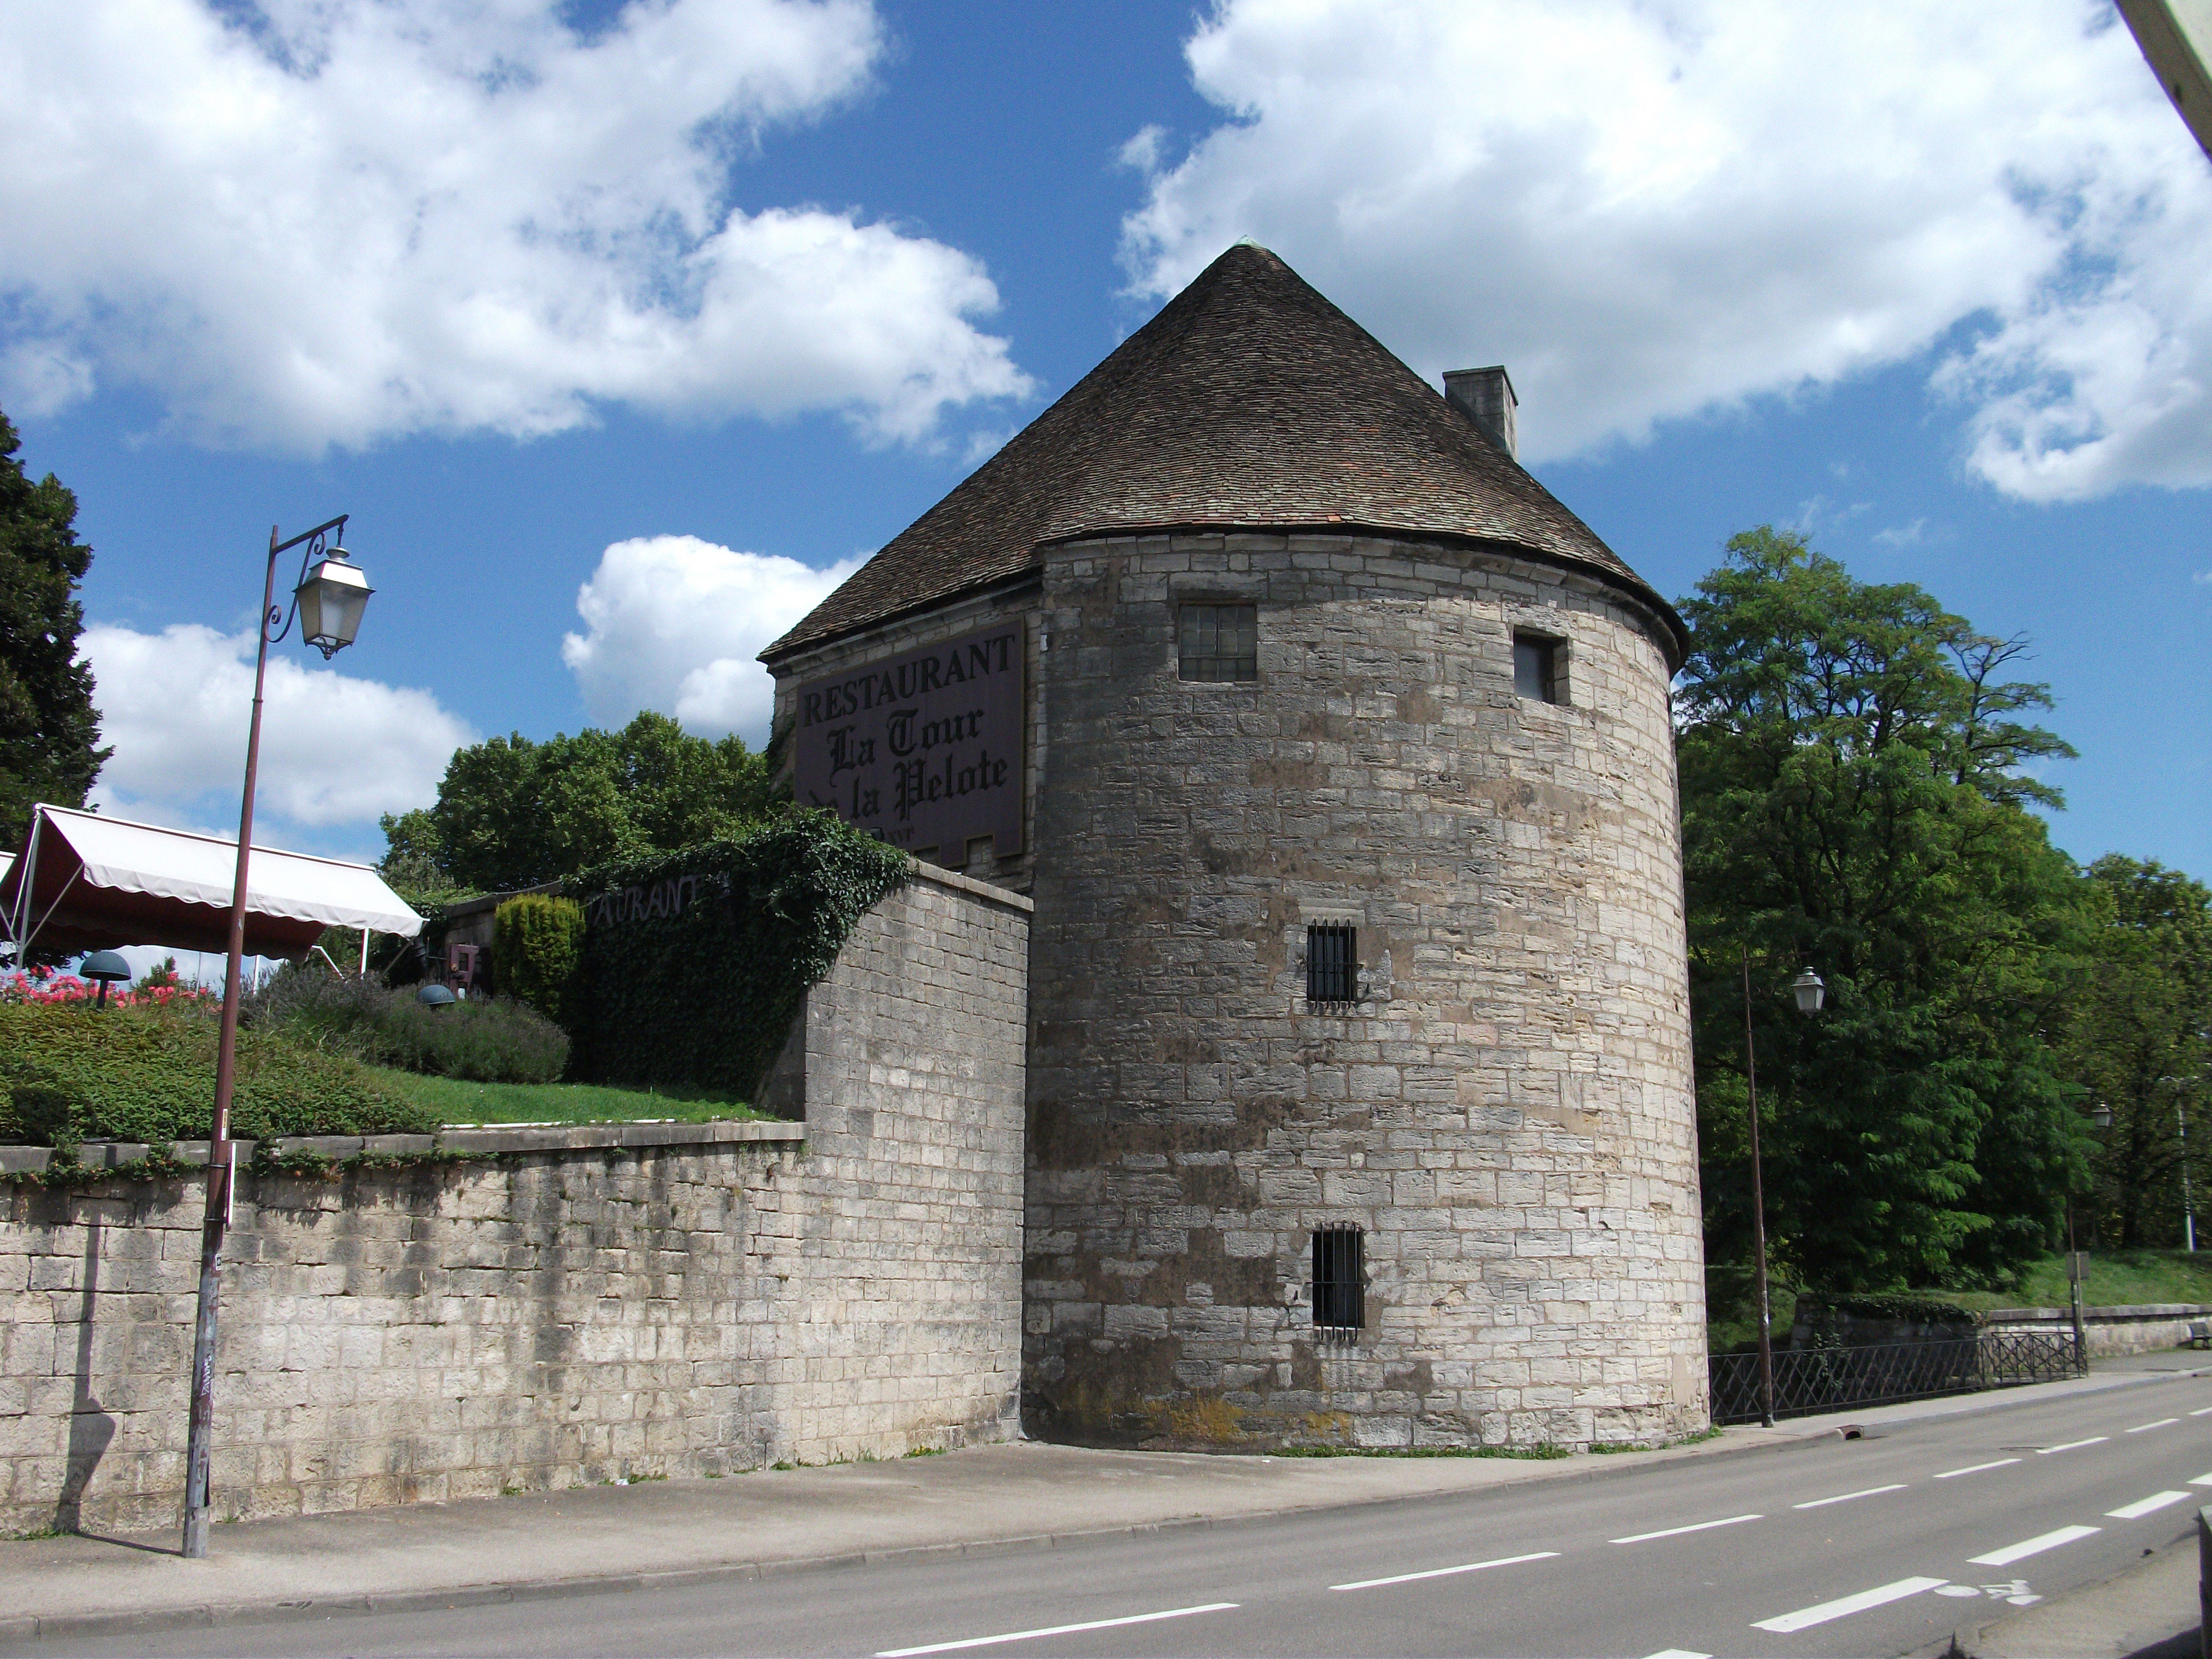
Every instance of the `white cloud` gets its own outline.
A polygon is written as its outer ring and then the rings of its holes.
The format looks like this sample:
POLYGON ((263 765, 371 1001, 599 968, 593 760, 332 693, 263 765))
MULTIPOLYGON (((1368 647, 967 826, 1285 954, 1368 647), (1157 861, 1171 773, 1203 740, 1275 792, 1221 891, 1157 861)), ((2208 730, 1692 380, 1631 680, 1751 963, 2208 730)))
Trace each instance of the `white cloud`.
MULTIPOLYGON (((1955 7, 1884 0, 1844 7, 1662 0, 1225 0, 1187 45, 1196 86, 1231 115, 1170 168, 1152 168, 1148 201, 1125 222, 1125 253, 1141 292, 1168 294, 1239 236, 1270 244, 1424 373, 1504 359, 1522 395, 1522 445, 1538 460, 1648 434, 1656 421, 1839 379, 1937 349, 1937 387, 1966 402, 1971 466, 2002 490, 2036 500, 2089 495, 2129 483, 2212 483, 2212 287, 2202 276, 2212 232, 2212 174, 2109 6, 2078 0, 1955 7)), ((1141 132, 1124 154, 1140 164, 1161 149, 1141 132)))
POLYGON ((693 732, 717 736, 735 731, 757 748, 768 738, 774 684, 756 654, 802 617, 864 562, 859 556, 820 570, 787 557, 732 550, 688 536, 659 536, 613 544, 578 593, 577 609, 588 631, 565 635, 562 651, 594 720, 607 726, 624 724, 642 708, 668 713, 693 732))
POLYGON ((729 175, 768 125, 814 118, 863 89, 884 40, 867 0, 636 0, 588 40, 568 31, 550 0, 263 0, 253 27, 198 0, 15 0, 0 47, 0 388, 19 413, 54 410, 106 381, 139 382, 164 399, 171 427, 198 441, 313 453, 416 432, 548 433, 588 422, 604 402, 693 418, 842 408, 876 441, 926 437, 946 406, 1027 391, 1002 341, 972 325, 998 299, 979 262, 951 246, 817 206, 732 207, 729 175))
MULTIPOLYGON (((114 747, 93 795, 103 810, 234 837, 252 699, 253 637, 182 623, 154 635, 113 625, 93 624, 81 635, 82 653, 92 667, 104 741, 114 747)), ((371 825, 379 815, 428 805, 454 749, 474 740, 472 732, 425 690, 392 687, 271 653, 267 672, 256 822, 293 826, 371 825)))
POLYGON ((1931 530, 1926 517, 1917 517, 1905 525, 1887 527, 1874 533, 1872 539, 1875 543, 1894 548, 1934 544, 1948 539, 1948 535, 1941 529, 1931 530))

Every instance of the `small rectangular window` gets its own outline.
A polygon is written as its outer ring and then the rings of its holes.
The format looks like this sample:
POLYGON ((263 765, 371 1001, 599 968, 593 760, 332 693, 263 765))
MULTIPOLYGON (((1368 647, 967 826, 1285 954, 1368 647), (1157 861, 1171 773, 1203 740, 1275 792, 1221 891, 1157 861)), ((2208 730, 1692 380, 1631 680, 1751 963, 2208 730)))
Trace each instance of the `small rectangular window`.
POLYGON ((1309 926, 1307 947, 1308 1000, 1316 1002, 1349 1002, 1356 1000, 1358 971, 1356 927, 1349 924, 1321 924, 1309 926))
POLYGON ((1548 703, 1560 702, 1558 667, 1559 642, 1533 635, 1516 634, 1513 641, 1515 684, 1517 695, 1548 703))
POLYGON ((1357 1227, 1343 1226, 1316 1231, 1312 1238, 1314 1322, 1318 1334, 1347 1340, 1364 1325, 1363 1234, 1357 1227))
POLYGON ((1180 606, 1178 617, 1178 649, 1179 678, 1187 681, 1224 683, 1252 683, 1257 680, 1256 605, 1219 604, 1188 604, 1180 606))

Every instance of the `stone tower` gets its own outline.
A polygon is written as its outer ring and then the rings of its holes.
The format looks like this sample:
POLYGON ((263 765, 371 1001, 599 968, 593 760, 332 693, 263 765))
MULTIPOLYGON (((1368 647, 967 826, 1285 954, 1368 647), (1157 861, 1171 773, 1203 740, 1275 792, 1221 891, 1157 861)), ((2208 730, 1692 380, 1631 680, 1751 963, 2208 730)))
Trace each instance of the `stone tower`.
POLYGON ((1513 459, 1514 394, 1502 368, 1453 374, 1442 397, 1265 249, 1238 246, 765 653, 793 732, 799 793, 939 861, 1031 894, 1025 1385, 1032 1432, 1176 1445, 1648 1442, 1705 1425, 1702 1256, 1669 682, 1683 634, 1668 605, 1513 459))

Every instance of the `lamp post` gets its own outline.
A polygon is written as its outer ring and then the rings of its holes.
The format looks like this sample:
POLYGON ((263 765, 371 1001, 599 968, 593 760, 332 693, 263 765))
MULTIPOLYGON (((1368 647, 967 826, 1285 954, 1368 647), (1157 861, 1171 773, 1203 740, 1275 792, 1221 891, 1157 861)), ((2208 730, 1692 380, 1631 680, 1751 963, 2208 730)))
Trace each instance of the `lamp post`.
MULTIPOLYGON (((2086 1371, 2086 1340, 2082 1314, 2084 1264, 2081 1253, 2077 1251, 2071 1191, 2066 1200, 2067 1258, 2069 1288, 2069 1306, 2077 1370, 2086 1371)), ((2110 1129, 2114 1121, 2114 1114, 2107 1103, 2097 1102, 2090 1114, 2091 1124, 2098 1130, 2110 1129)))
MULTIPOLYGON (((1744 945, 1741 956, 1746 1038, 1749 1141, 1751 1154, 1758 1332, 1763 1426, 1774 1427, 1775 1413, 1768 1266, 1764 1217, 1763 1189, 1748 947, 1744 945)), ((1824 1003, 1825 984, 1809 967, 1793 980, 1791 988, 1800 1012, 1808 1015, 1819 1012, 1824 1003)))
POLYGON ((321 650, 325 660, 354 641, 371 590, 342 545, 345 514, 285 541, 272 526, 267 561, 230 917, 212 1121, 191 1381, 191 1391, 182 1553, 197 1559, 207 1553, 215 1356, 218 1310, 218 1270, 235 1182, 235 1148, 229 1133, 248 887, 249 864, 268 651, 289 635, 295 616, 301 621, 303 642, 321 650), (289 612, 274 604, 274 580, 278 557, 295 548, 305 549, 289 612))

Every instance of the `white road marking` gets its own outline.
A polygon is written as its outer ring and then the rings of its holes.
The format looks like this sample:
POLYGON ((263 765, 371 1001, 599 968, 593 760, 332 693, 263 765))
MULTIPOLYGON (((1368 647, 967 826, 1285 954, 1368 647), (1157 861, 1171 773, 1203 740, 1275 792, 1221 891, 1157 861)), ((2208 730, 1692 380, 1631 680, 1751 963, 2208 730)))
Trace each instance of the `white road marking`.
POLYGON ((2085 1439, 2039 1449, 2037 1455, 2051 1455, 2109 1441, 2109 1436, 2098 1436, 2085 1439))
POLYGON ((1238 1603, 1213 1603, 1130 1616, 1027 1630, 985 1637, 880 1651, 874 1659, 908 1659, 912 1656, 1147 1623, 1237 1607, 1238 1603))
POLYGON ((2187 1483, 2191 1486, 2212 1486, 2212 1472, 2193 1478, 2187 1483))
POLYGON ((1802 1510, 1850 1500, 1860 1498, 1906 1489, 1906 1482, 1880 1486, 1794 1504, 1793 1509, 1802 1510))
POLYGON ((2094 1527, 2075 1525, 2063 1528, 1970 1559, 1972 1565, 2002 1565, 2098 1534, 2102 1529, 2094 1527))
POLYGON ((1713 1656, 1680 1650, 1663 1650, 1644 1657, 1646 1659, 1713 1659, 1713 1656))
POLYGON ((1937 1589, 1935 1593, 1940 1596, 1956 1598, 1978 1598, 1983 1593, 1978 1589, 1970 1585, 1947 1584, 1937 1589))
POLYGON ((2019 1463, 2023 1460, 2018 1457, 2008 1457, 1993 1462, 1977 1464, 1940 1473, 1932 1477, 1939 1480, 1954 1478, 1995 1468, 2019 1463))
POLYGON ((2212 1406, 2191 1411, 2186 1414, 2191 1417, 2197 1417, 2212 1414, 2212 1406))
POLYGON ((2106 1513, 2108 1517, 2129 1520, 2136 1519, 2175 1503, 2187 1501, 2192 1495, 2186 1492, 2168 1490, 2106 1513))
POLYGON ((1763 1516, 1757 1514, 1746 1514, 1730 1517, 1612 1539, 1610 1542, 1615 1544, 1626 1544, 1683 1534, 1762 1519, 1763 1516))
POLYGON ((1332 1585, 1330 1589, 1337 1591, 1355 1590, 1454 1575, 1526 1562, 1555 1558, 1559 1553, 1547 1551, 1449 1567, 1332 1585))
POLYGON ((1948 1581, 1939 1578, 1913 1577, 1753 1624, 1753 1628, 1779 1633, 1790 1633, 1941 1587, 1948 1581))
POLYGON ((2130 1434, 2145 1431, 2162 1426, 2168 1425, 2181 1420, 2179 1417, 2170 1417, 2127 1429, 2124 1431, 2130 1434))

